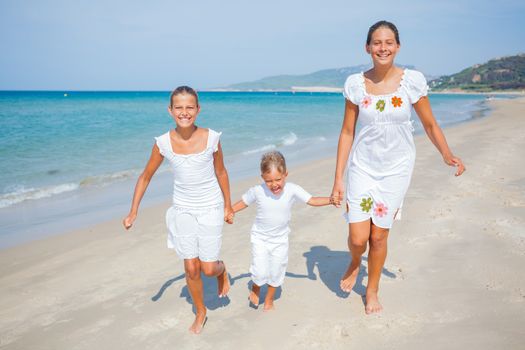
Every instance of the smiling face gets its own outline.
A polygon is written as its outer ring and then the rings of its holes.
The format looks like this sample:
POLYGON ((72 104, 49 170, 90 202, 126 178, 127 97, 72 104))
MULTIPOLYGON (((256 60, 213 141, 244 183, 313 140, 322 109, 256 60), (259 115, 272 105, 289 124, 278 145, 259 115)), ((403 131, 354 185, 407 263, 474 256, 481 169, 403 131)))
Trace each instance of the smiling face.
POLYGON ((168 109, 169 113, 174 119, 178 127, 183 128, 193 127, 193 125, 200 110, 197 100, 193 95, 186 93, 180 93, 172 97, 171 105, 168 109))
POLYGON ((261 175, 266 185, 274 195, 279 195, 283 190, 285 185, 285 181, 288 174, 287 172, 282 173, 274 167, 271 167, 269 171, 266 172, 261 175))
POLYGON ((366 45, 366 49, 367 53, 371 55, 374 65, 374 66, 383 65, 392 65, 395 57, 400 48, 400 45, 396 39, 396 35, 389 27, 381 26, 372 32, 370 43, 366 45))

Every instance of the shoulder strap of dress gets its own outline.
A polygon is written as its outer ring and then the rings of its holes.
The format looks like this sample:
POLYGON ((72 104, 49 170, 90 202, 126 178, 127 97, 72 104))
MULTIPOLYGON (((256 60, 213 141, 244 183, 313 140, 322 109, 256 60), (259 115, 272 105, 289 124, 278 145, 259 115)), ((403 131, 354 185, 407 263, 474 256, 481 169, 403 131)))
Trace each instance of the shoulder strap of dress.
POLYGON ((207 129, 209 130, 207 145, 207 148, 212 148, 214 153, 215 152, 218 151, 218 144, 220 140, 221 132, 217 132, 211 129, 207 129))
POLYGON ((165 156, 170 153, 171 149, 171 145, 169 141, 170 133, 169 131, 155 138, 157 146, 158 147, 161 154, 161 155, 165 156))

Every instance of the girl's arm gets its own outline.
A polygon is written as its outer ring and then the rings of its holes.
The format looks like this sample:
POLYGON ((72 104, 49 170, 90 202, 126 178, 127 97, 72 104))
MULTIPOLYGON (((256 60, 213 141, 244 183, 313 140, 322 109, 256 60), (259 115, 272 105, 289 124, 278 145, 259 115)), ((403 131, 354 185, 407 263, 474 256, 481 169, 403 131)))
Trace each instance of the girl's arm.
POLYGON ((337 151, 336 168, 332 193, 331 198, 332 196, 335 205, 339 208, 344 192, 344 182, 343 178, 346 165, 351 149, 355 133, 355 127, 359 111, 358 106, 345 99, 345 108, 344 119, 340 134, 337 151))
POLYGON ((136 184, 132 201, 132 205, 129 213, 127 217, 123 221, 123 226, 127 229, 131 228, 137 216, 140 203, 147 188, 151 179, 162 162, 164 158, 160 153, 158 146, 155 144, 153 147, 151 155, 147 164, 144 170, 138 179, 136 184))
POLYGON ((219 141, 218 146, 218 150, 213 154, 214 158, 214 167, 216 176, 223 195, 224 201, 224 220, 230 224, 232 223, 233 215, 232 217, 233 211, 231 204, 230 189, 228 173, 224 165, 222 149, 219 141))
POLYGON ((423 125, 426 134, 441 154, 445 163, 450 166, 454 166, 458 168, 454 176, 460 176, 466 169, 461 159, 453 155, 446 141, 446 139, 441 129, 434 118, 428 97, 423 96, 413 105, 415 110, 423 125))
POLYGON ((333 201, 332 197, 311 197, 311 198, 307 203, 308 205, 313 206, 324 206, 328 205, 333 204, 335 205, 334 200, 333 201))

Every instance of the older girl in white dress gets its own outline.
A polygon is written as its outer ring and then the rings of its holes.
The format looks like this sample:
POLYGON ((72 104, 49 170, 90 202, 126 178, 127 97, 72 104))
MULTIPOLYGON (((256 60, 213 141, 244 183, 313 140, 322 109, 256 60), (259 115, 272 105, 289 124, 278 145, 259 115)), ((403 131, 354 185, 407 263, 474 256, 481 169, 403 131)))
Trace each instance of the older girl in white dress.
POLYGON ((391 22, 381 21, 370 27, 366 43, 366 51, 372 56, 373 68, 366 72, 349 76, 344 87, 346 102, 344 120, 338 144, 337 161, 332 197, 336 202, 341 203, 346 186, 346 219, 349 224, 349 236, 348 243, 352 258, 348 268, 341 281, 341 289, 349 293, 354 286, 359 270, 362 255, 370 244, 368 259, 368 283, 366 291, 366 314, 378 312, 382 309, 378 299, 379 278, 386 258, 388 234, 394 219, 400 219, 402 203, 410 182, 415 160, 415 148, 412 134, 411 107, 415 109, 429 138, 442 155, 446 164, 457 167, 456 177, 461 175, 465 169, 461 160, 453 155, 448 146, 445 138, 432 113, 427 96, 428 88, 425 78, 420 72, 394 66, 394 59, 400 48, 399 33, 391 22), (361 129, 355 138, 356 125, 361 129), (345 168, 347 172, 346 185, 344 178, 345 168))

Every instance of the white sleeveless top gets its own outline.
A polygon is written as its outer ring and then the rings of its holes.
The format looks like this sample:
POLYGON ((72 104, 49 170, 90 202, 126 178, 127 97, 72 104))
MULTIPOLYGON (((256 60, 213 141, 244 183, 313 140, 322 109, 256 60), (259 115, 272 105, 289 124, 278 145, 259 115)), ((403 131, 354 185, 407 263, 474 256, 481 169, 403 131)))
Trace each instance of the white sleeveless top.
POLYGON ((162 156, 169 161, 171 169, 173 173, 173 207, 190 208, 200 209, 221 206, 223 205, 223 196, 215 174, 213 153, 218 151, 218 145, 221 133, 209 129, 206 149, 201 152, 187 155, 174 153, 171 143, 169 131, 161 136, 154 138, 162 156))

